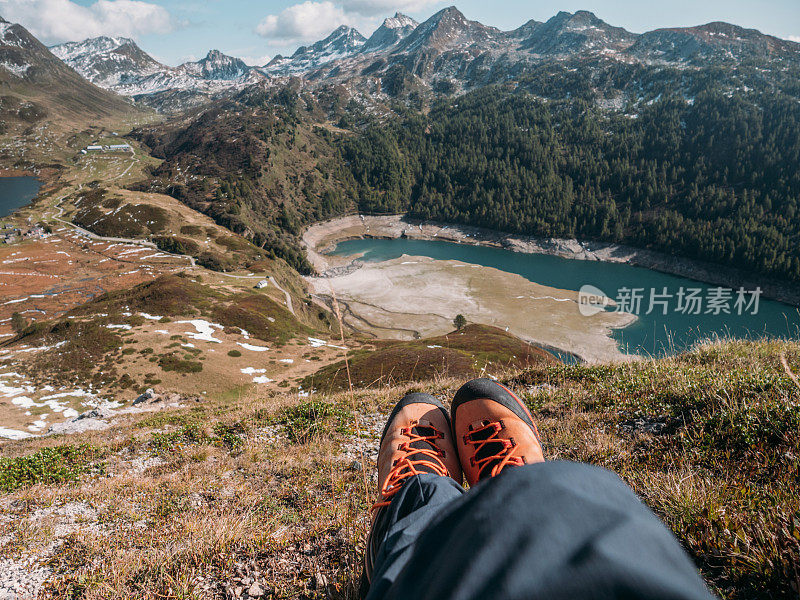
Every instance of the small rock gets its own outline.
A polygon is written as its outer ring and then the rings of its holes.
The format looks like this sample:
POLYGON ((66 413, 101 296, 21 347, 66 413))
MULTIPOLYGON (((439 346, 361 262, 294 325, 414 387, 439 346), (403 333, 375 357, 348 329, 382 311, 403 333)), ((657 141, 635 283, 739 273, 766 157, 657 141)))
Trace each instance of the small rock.
POLYGON ((101 410, 96 408, 83 412, 73 419, 73 421, 77 421, 85 419, 94 419, 101 418, 104 416, 101 410))
POLYGON ((249 587, 248 592, 249 596, 255 598, 260 598, 266 593, 257 580, 249 587))
POLYGON ((155 397, 155 393, 153 389, 149 388, 143 393, 134 400, 133 403, 134 406, 150 400, 155 397))
POLYGON ((317 589, 324 589, 328 584, 328 580, 326 576, 321 572, 317 571, 314 577, 315 581, 315 585, 317 589))

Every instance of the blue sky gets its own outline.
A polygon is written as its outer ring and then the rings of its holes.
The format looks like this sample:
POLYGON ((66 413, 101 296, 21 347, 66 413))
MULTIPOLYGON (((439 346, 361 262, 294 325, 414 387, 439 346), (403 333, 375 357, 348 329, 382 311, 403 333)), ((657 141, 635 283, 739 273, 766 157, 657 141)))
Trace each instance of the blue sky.
MULTIPOLYGON (((421 21, 440 9, 454 3, 431 0, 273 0, 257 2, 237 0, 0 0, 0 15, 11 21, 20 22, 46 43, 80 40, 99 35, 124 35, 135 38, 142 48, 163 62, 173 65, 202 57, 211 47, 242 58, 252 64, 262 64, 273 55, 291 53, 301 44, 321 39, 341 23, 356 26, 367 38, 385 17, 399 10, 421 21)), ((800 42, 800 0, 678 0, 656 4, 630 0, 505 0, 490 2, 483 0, 463 0, 454 4, 469 18, 504 29, 512 29, 532 18, 543 21, 560 11, 590 10, 609 23, 637 32, 663 27, 696 25, 716 20, 723 20, 800 42)))

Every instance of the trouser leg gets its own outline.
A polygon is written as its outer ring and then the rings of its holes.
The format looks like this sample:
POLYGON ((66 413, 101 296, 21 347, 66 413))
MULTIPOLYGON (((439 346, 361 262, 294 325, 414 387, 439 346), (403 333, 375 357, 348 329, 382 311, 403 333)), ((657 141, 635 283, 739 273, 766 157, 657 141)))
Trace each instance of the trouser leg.
POLYGON ((380 548, 376 556, 367 600, 377 600, 383 598, 405 566, 409 559, 419 535, 454 501, 464 495, 464 489, 451 478, 428 474, 421 474, 410 478, 393 499, 390 505, 382 510, 375 523, 373 535, 380 548))
MULTIPOLYGON (((615 474, 600 468, 569 462, 549 462, 506 470, 498 476, 477 485, 466 494, 450 502, 432 518, 418 524, 407 536, 401 529, 405 520, 398 520, 386 540, 394 539, 393 548, 399 548, 403 558, 386 569, 390 574, 369 598, 449 600, 592 599, 627 598, 670 600, 712 599, 694 566, 673 535, 615 474)), ((408 526, 414 527, 414 512, 407 512, 408 526)), ((447 498, 457 496, 455 489, 447 498)))

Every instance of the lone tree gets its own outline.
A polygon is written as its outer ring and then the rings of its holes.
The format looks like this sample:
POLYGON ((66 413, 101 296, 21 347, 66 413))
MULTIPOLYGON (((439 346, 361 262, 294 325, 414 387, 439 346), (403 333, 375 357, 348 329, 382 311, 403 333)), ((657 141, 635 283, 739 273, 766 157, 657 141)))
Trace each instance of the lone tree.
POLYGON ((14 312, 11 318, 11 327, 16 333, 20 333, 25 330, 28 324, 25 318, 18 312, 14 312))
POLYGON ((458 314, 454 319, 453 323, 458 331, 460 331, 467 324, 467 320, 466 319, 462 314, 458 314))

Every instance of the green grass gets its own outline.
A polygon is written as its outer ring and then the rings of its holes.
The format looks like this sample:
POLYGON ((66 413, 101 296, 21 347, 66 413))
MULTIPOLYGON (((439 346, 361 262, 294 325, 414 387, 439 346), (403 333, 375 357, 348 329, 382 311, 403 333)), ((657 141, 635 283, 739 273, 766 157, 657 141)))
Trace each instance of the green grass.
POLYGON ((203 370, 203 366, 201 362, 190 360, 185 357, 188 356, 192 356, 189 354, 185 355, 183 359, 173 354, 167 354, 161 356, 158 361, 158 364, 164 372, 169 372, 170 371, 184 374, 201 372, 203 370))
POLYGON ((37 484, 58 484, 76 480, 82 475, 91 471, 102 470, 102 466, 96 462, 102 452, 87 444, 77 446, 65 445, 42 449, 30 455, 12 458, 0 457, 0 491, 9 492, 37 484))
POLYGON ((178 452, 186 446, 193 445, 205 444, 209 443, 211 438, 206 434, 198 423, 189 423, 172 432, 166 433, 153 433, 149 445, 151 452, 158 455, 172 454, 178 452))
POLYGON ((192 281, 188 276, 178 275, 166 275, 147 283, 141 284, 129 289, 120 290, 104 294, 72 311, 71 315, 88 315, 102 313, 115 314, 126 310, 146 312, 170 317, 194 315, 213 306, 223 296, 209 287, 192 281))
MULTIPOLYGON (((217 422, 213 425, 211 436, 205 431, 200 423, 192 418, 180 425, 177 430, 166 433, 153 433, 148 445, 150 452, 160 456, 179 454, 184 449, 190 446, 212 445, 221 447, 233 452, 241 450, 247 431, 245 427, 239 423, 229 423, 217 422)), ((160 420, 156 417, 147 424, 150 425, 156 422, 167 423, 181 423, 180 419, 172 420, 168 419, 160 420)))
POLYGON ((354 418, 352 412, 342 406, 322 401, 312 400, 282 410, 269 421, 274 424, 282 425, 287 436, 292 442, 302 444, 334 432, 345 434, 351 432, 352 425, 354 418))
POLYGON ((107 385, 117 380, 117 372, 110 363, 103 365, 103 360, 112 360, 121 349, 123 339, 118 333, 105 327, 106 320, 99 319, 88 322, 70 320, 36 323, 24 331, 20 341, 33 345, 50 347, 24 362, 18 364, 19 368, 36 381, 48 381, 59 384, 84 384, 107 385))
POLYGON ((212 319, 227 327, 237 327, 243 329, 255 338, 265 341, 279 343, 285 343, 295 336, 303 333, 312 334, 313 330, 299 322, 296 317, 269 297, 259 294, 245 294, 236 294, 230 301, 215 307, 211 314, 212 319))

